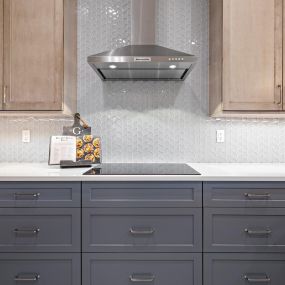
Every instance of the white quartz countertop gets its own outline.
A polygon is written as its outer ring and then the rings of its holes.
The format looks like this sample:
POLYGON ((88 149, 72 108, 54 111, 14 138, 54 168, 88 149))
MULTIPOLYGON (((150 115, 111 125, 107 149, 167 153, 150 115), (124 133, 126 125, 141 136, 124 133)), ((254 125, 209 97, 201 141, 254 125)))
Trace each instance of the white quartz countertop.
POLYGON ((86 172, 89 168, 60 169, 59 166, 49 166, 44 163, 0 163, 0 181, 285 181, 285 163, 278 164, 262 163, 210 163, 189 163, 189 165, 202 174, 200 176, 182 175, 110 175, 88 176, 83 176, 82 173, 86 172))

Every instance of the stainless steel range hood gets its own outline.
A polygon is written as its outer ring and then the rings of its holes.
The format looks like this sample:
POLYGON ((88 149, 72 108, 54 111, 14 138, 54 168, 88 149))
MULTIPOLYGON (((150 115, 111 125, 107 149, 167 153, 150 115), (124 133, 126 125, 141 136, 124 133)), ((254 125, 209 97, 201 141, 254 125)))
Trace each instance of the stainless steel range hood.
POLYGON ((195 56, 189 54, 166 48, 161 46, 155 45, 155 0, 132 0, 132 45, 127 46, 98 54, 92 55, 88 57, 88 62, 102 80, 106 81, 125 80, 167 80, 182 81, 187 77, 193 68, 197 59, 195 56))

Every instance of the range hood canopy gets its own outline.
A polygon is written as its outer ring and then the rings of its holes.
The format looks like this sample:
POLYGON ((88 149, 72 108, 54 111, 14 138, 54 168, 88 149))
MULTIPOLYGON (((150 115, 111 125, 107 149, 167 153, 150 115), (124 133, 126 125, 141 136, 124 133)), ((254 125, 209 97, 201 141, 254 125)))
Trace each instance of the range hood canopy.
POLYGON ((155 0, 132 0, 132 45, 93 55, 88 57, 88 62, 102 80, 106 81, 125 80, 167 80, 182 81, 187 77, 193 68, 197 60, 196 56, 160 46, 152 44, 155 40, 155 0))
POLYGON ((185 53, 178 52, 174 50, 155 45, 130 45, 125 47, 120 48, 88 57, 88 62, 97 73, 102 80, 172 80, 184 80, 193 68, 196 61, 196 57, 185 53))

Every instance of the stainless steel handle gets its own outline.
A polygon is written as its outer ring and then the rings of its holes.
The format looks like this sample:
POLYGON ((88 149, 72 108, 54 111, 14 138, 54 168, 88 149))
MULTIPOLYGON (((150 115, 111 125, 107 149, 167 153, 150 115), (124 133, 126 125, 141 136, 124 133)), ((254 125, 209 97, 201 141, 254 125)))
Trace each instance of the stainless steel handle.
POLYGON ((36 273, 20 273, 22 274, 18 274, 14 277, 14 281, 19 282, 35 282, 39 280, 40 279, 40 275, 36 273))
POLYGON ((132 274, 129 278, 131 282, 153 282, 155 280, 155 276, 152 274, 147 273, 145 274, 132 274))
POLYGON ((40 193, 14 193, 14 196, 15 200, 18 200, 19 198, 23 200, 38 200, 40 196, 40 193))
POLYGON ((154 234, 155 230, 156 229, 150 228, 152 227, 148 228, 136 227, 131 227, 129 231, 132 235, 150 235, 154 234))
POLYGON ((244 196, 249 199, 254 199, 258 200, 263 199, 270 199, 271 195, 270 193, 259 194, 249 193, 244 193, 244 196))
POLYGON ((16 228, 15 230, 14 228, 14 233, 17 234, 25 234, 36 235, 40 232, 40 228, 27 229, 25 228, 20 229, 16 228))
POLYGON ((269 283, 271 281, 270 277, 269 277, 265 274, 260 274, 260 276, 262 277, 257 277, 259 274, 246 274, 244 277, 245 280, 250 283, 269 283))
POLYGON ((279 96, 278 101, 275 101, 275 104, 280 105, 282 104, 282 85, 280 84, 278 85, 277 86, 277 87, 279 91, 279 96))
POLYGON ((271 229, 259 230, 251 230, 246 228, 246 229, 243 231, 249 235, 265 235, 267 236, 271 234, 272 232, 272 230, 271 229))
POLYGON ((5 84, 3 87, 3 103, 5 106, 6 103, 7 91, 7 87, 5 84))

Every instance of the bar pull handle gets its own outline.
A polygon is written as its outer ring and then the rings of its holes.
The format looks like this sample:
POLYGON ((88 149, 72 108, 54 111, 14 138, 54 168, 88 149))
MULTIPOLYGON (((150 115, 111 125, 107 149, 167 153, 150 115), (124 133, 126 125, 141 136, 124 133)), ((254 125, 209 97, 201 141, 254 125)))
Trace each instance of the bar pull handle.
POLYGON ((38 200, 40 196, 40 193, 14 193, 14 199, 17 200, 21 199, 22 200, 38 200))
POLYGON ((129 231, 132 235, 153 235, 155 233, 155 229, 154 229, 150 227, 131 227, 129 231))
POLYGON ((31 228, 33 229, 24 228, 20 229, 16 228, 15 230, 14 228, 14 233, 17 234, 33 235, 37 235, 40 231, 40 228, 31 228))
POLYGON ((14 281, 19 282, 35 282, 39 280, 40 279, 40 275, 36 273, 20 273, 22 274, 18 274, 14 277, 14 281))
POLYGON ((131 282, 153 282, 155 280, 155 276, 154 275, 149 273, 144 273, 146 274, 133 274, 129 276, 129 278, 131 282))
POLYGON ((259 194, 249 193, 244 193, 244 196, 249 199, 254 200, 266 200, 270 199, 271 195, 270 193, 259 194))
POLYGON ((282 104, 282 85, 280 84, 278 84, 277 87, 279 91, 279 96, 278 101, 275 101, 275 104, 280 105, 282 104))
POLYGON ((246 274, 245 276, 244 274, 244 279, 249 283, 267 283, 271 282, 270 276, 269 278, 266 274, 246 274), (258 277, 259 276, 261 277, 258 277))
POLYGON ((247 229, 247 228, 243 231, 249 235, 256 235, 267 236, 271 234, 272 232, 272 230, 271 229, 259 230, 255 230, 247 229))
POLYGON ((3 105, 6 105, 7 95, 7 87, 5 84, 3 87, 3 105))

